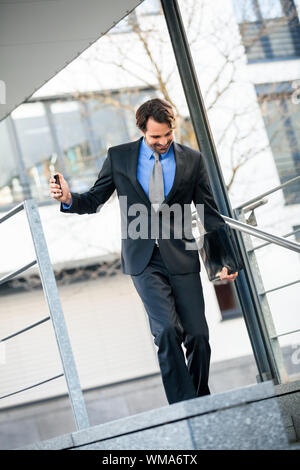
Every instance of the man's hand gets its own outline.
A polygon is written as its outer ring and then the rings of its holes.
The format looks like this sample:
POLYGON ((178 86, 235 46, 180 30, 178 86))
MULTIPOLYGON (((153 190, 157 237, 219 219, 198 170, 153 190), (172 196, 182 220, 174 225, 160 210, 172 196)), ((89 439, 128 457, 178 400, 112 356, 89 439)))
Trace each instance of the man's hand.
POLYGON ((238 275, 238 272, 236 272, 232 274, 229 275, 228 273, 228 269, 227 267, 223 267, 222 271, 219 274, 220 279, 223 280, 227 280, 234 281, 238 275))
POLYGON ((71 203, 71 195, 68 184, 64 178, 62 174, 58 173, 60 182, 61 190, 59 186, 59 185, 55 183, 55 179, 54 178, 50 178, 49 182, 50 196, 58 201, 67 204, 65 205, 70 205, 71 203))

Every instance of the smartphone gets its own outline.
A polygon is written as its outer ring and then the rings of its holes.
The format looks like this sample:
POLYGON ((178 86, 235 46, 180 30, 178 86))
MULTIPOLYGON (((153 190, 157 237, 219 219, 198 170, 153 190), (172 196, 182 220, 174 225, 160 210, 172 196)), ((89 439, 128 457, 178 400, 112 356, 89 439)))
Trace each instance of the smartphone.
POLYGON ((61 190, 60 180, 59 179, 59 175, 57 174, 54 175, 55 183, 59 185, 59 186, 61 190))

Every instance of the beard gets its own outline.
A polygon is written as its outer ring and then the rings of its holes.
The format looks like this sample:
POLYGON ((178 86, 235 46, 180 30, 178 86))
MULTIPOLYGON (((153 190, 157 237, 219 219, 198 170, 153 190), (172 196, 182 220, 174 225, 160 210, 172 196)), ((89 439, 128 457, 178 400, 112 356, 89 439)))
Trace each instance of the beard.
POLYGON ((164 147, 160 146, 159 144, 155 144, 155 143, 151 145, 147 140, 148 139, 145 139, 148 146, 153 150, 159 153, 166 153, 169 149, 171 145, 173 142, 173 138, 172 138, 166 143, 168 144, 164 147))

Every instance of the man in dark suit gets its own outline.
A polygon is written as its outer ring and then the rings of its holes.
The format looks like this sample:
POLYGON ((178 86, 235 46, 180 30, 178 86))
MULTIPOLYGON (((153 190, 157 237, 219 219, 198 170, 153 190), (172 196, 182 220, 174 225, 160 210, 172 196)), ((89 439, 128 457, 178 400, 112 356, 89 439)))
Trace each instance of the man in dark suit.
MULTIPOLYGON (((120 204, 122 227, 122 249, 121 253, 122 271, 130 276, 148 314, 150 328, 156 345, 160 369, 167 399, 170 404, 183 400, 210 394, 208 383, 210 356, 209 333, 205 315, 205 308, 200 274, 199 252, 191 231, 185 231, 186 226, 191 228, 191 201, 198 208, 203 207, 200 218, 207 233, 226 225, 213 198, 202 153, 174 142, 175 115, 170 104, 162 99, 152 99, 140 106, 136 114, 137 124, 143 135, 139 140, 109 148, 107 157, 93 187, 84 194, 72 193, 63 175, 59 174, 61 188, 50 178, 50 195, 61 202, 61 212, 82 214, 98 212, 116 188, 120 204), (182 342, 186 350, 186 359, 182 347, 182 342)), ((220 278, 233 281, 239 273, 228 274, 228 267, 224 266, 220 273, 220 278)))

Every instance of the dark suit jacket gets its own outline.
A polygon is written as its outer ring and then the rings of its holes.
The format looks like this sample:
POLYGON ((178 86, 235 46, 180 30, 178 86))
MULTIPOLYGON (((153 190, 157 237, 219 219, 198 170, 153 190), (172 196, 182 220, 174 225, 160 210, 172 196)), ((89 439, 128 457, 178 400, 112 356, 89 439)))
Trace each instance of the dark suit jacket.
MULTIPOLYGON (((140 144, 142 139, 139 140, 109 148, 107 157, 93 187, 83 194, 71 193, 73 202, 70 209, 60 208, 61 212, 82 214, 98 212, 103 204, 107 201, 116 188, 118 196, 127 196, 127 211, 121 208, 121 219, 129 225, 138 215, 128 215, 128 208, 133 204, 141 203, 148 220, 148 238, 140 238, 134 239, 124 236, 122 230, 122 243, 121 256, 122 270, 124 274, 136 275, 142 272, 151 258, 156 237, 151 238, 151 202, 137 179, 137 168, 140 144)), ((176 163, 176 170, 173 185, 164 201, 166 205, 170 206, 176 203, 182 207, 182 214, 191 220, 191 208, 184 213, 184 204, 190 205, 192 201, 196 204, 204 204, 204 227, 207 232, 211 232, 225 226, 224 220, 220 214, 211 191, 203 156, 200 152, 174 142, 174 151, 176 163)), ((186 250, 185 242, 195 241, 193 237, 186 237, 184 233, 181 239, 174 237, 174 219, 171 212, 170 221, 170 239, 159 238, 159 244, 162 258, 170 274, 182 274, 200 271, 199 250, 186 250)))

